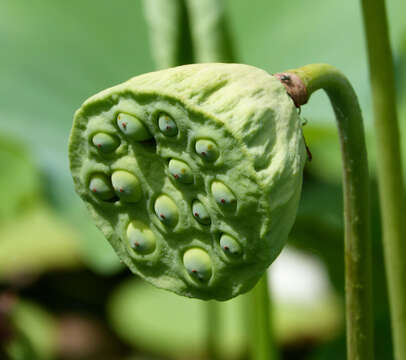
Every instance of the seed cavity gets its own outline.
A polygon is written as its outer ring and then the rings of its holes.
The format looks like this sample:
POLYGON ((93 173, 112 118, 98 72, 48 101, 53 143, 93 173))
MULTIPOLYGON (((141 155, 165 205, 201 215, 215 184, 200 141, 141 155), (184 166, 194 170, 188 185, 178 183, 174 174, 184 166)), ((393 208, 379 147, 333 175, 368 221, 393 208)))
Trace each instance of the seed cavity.
POLYGON ((195 150, 198 155, 204 160, 209 162, 213 162, 218 158, 219 154, 218 148, 216 144, 212 141, 208 139, 200 139, 196 141, 195 146, 195 150))
POLYGON ((236 202, 236 199, 233 193, 230 189, 228 189, 230 188, 220 181, 214 181, 211 186, 211 188, 212 194, 217 204, 219 204, 221 208, 226 208, 230 207, 235 206, 236 202))
POLYGON ((177 224, 179 215, 177 207, 175 203, 171 198, 166 195, 160 195, 156 200, 154 206, 154 210, 156 215, 162 223, 169 227, 173 227, 177 224))
POLYGON ((169 137, 177 136, 178 130, 177 126, 175 122, 169 115, 163 113, 159 115, 158 122, 158 126, 161 132, 165 135, 169 137))
POLYGON ((153 137, 141 120, 136 117, 135 116, 123 113, 119 113, 117 117, 117 124, 120 130, 130 139, 136 141, 144 141, 153 137))
POLYGON ((211 223, 211 219, 209 214, 206 208, 201 201, 198 200, 194 200, 192 204, 192 212, 194 217, 198 222, 202 224, 207 225, 211 223))
POLYGON ((184 253, 183 260, 184 265, 187 271, 191 277, 199 282, 207 282, 210 278, 212 274, 212 263, 210 257, 206 251, 200 248, 191 248, 184 253))
POLYGON ((127 202, 136 202, 140 200, 142 196, 142 191, 140 183, 137 177, 133 174, 129 172, 121 170, 117 170, 112 175, 112 184, 115 191, 117 195, 122 201, 127 202))
POLYGON ((169 172, 173 177, 173 178, 182 183, 188 184, 193 182, 193 174, 191 169, 188 164, 182 161, 174 159, 169 160, 168 168, 169 172))
POLYGON ((109 180, 107 176, 103 174, 96 174, 91 177, 91 179, 89 183, 89 190, 98 198, 105 201, 110 200, 115 196, 113 189, 109 180))
POLYGON ((226 234, 222 234, 220 238, 220 246, 225 254, 232 257, 237 257, 241 256, 242 252, 242 250, 241 246, 237 240, 233 237, 230 235, 226 234))
POLYGON ((154 233, 146 225, 139 221, 133 220, 129 225, 126 232, 127 236, 127 240, 130 247, 133 251, 139 254, 143 255, 152 253, 156 247, 156 239, 154 233))
POLYGON ((120 143, 119 139, 115 136, 106 133, 100 132, 93 136, 92 141, 93 145, 102 153, 110 153, 114 152, 117 147, 118 147, 120 143))

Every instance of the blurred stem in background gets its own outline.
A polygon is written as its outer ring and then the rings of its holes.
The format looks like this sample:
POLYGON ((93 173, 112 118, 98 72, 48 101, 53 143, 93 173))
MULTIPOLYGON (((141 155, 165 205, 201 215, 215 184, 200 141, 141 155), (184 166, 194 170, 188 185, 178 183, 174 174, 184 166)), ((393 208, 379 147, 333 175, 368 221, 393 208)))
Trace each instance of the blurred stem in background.
POLYGON ((323 89, 327 93, 334 110, 338 127, 342 153, 345 233, 345 277, 347 345, 347 354, 348 360, 373 360, 373 345, 371 283, 372 283, 370 227, 369 220, 369 176, 365 140, 361 110, 355 93, 350 83, 344 75, 332 66, 324 64, 309 65, 284 73, 276 74, 287 89, 297 106, 305 104, 315 90, 323 89))
POLYGON ((189 18, 184 0, 143 0, 144 12, 149 30, 152 51, 155 62, 158 69, 163 69, 180 65, 193 63, 193 50, 189 24, 189 18))
POLYGON ((400 141, 396 101, 395 80, 393 60, 390 45, 386 9, 384 0, 362 0, 363 19, 368 51, 369 68, 374 110, 374 118, 377 154, 378 181, 380 198, 385 264, 388 287, 395 358, 399 360, 406 359, 406 263, 405 259, 406 251, 406 223, 405 219, 406 209, 406 199, 403 180, 400 146, 400 141))
POLYGON ((275 360, 279 358, 277 350, 276 341, 274 334, 274 330, 272 326, 274 322, 269 320, 273 318, 270 305, 271 301, 268 290, 268 279, 266 271, 263 276, 252 291, 250 295, 251 299, 251 308, 246 310, 250 311, 252 329, 250 342, 251 346, 251 360, 275 360))

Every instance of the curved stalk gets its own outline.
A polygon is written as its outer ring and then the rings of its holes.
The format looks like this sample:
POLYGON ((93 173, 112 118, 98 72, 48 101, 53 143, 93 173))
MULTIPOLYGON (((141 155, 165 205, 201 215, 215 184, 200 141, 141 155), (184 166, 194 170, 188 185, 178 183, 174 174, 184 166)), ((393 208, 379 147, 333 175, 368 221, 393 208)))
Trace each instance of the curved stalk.
POLYGON ((381 0, 362 0, 363 14, 369 61, 369 69, 374 109, 374 121, 376 136, 378 179, 380 198, 385 264, 389 296, 395 358, 399 360, 406 358, 406 263, 405 259, 406 249, 406 243, 404 239, 406 231, 406 223, 404 219, 406 211, 406 197, 404 188, 396 102, 396 95, 394 75, 394 68, 389 38, 385 2, 381 0))
POLYGON ((322 89, 327 93, 335 113, 338 127, 342 154, 345 228, 346 310, 347 344, 347 355, 349 360, 373 360, 372 302, 371 297, 371 251, 369 217, 369 181, 366 149, 361 111, 355 92, 346 77, 334 67, 324 64, 312 64, 285 73, 277 74, 281 81, 285 86, 297 106, 305 104, 313 92, 322 89))

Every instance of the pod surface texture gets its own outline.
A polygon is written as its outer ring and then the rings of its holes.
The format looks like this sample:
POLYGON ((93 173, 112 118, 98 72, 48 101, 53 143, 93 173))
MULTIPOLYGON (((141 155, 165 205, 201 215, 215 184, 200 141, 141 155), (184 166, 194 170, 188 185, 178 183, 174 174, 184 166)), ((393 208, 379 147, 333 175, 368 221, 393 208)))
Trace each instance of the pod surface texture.
POLYGON ((126 82, 103 91, 88 99, 76 113, 69 143, 70 166, 76 190, 88 207, 96 224, 107 238, 122 261, 135 273, 156 286, 185 296, 206 299, 226 300, 251 289, 282 249, 295 218, 301 191, 303 166, 306 160, 306 153, 299 116, 293 103, 278 79, 255 67, 238 64, 207 63, 181 66, 137 76, 126 82))

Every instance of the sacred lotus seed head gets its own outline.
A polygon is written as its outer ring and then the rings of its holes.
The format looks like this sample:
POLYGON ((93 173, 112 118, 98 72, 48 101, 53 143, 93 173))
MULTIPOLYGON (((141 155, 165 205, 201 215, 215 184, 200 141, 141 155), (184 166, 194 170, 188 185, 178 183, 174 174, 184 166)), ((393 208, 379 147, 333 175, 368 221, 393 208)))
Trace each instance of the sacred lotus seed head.
POLYGON ((158 126, 161 132, 165 135, 169 137, 173 137, 177 135, 178 131, 178 128, 175 122, 169 115, 163 113, 159 115, 158 120, 158 126))
POLYGON ((112 153, 118 147, 120 143, 119 139, 115 136, 106 133, 100 132, 98 133, 97 133, 93 136, 92 141, 93 145, 102 153, 112 153))
POLYGON ((212 262, 208 253, 204 250, 200 248, 191 248, 184 253, 183 260, 184 265, 187 271, 192 278, 200 282, 207 282, 210 278, 212 274, 212 262))
POLYGON ((137 177, 133 174, 127 171, 118 170, 113 172, 111 179, 114 190, 121 201, 128 202, 137 202, 141 199, 142 195, 142 191, 140 183, 137 177))
POLYGON ((219 154, 218 148, 216 144, 212 141, 207 139, 200 139, 196 141, 195 148, 196 153, 204 160, 209 162, 213 162, 218 158, 219 154))
POLYGON ((226 234, 222 234, 220 238, 220 246, 226 255, 228 255, 232 257, 237 257, 241 256, 242 252, 241 246, 235 238, 230 235, 226 234))
POLYGON ((130 139, 134 141, 144 141, 153 137, 141 120, 134 116, 124 113, 119 113, 117 117, 117 123, 121 131, 130 139))
POLYGON ((202 224, 207 225, 211 223, 210 215, 206 208, 201 201, 197 200, 194 200, 192 206, 192 213, 196 220, 202 224))
POLYGON ((214 181, 211 186, 211 188, 212 194, 217 204, 222 208, 228 208, 236 204, 236 199, 233 193, 228 186, 226 186, 223 182, 219 181, 214 181))
POLYGON ((94 195, 95 196, 101 200, 109 200, 113 198, 114 196, 114 192, 110 182, 107 176, 103 174, 96 174, 91 177, 89 184, 89 189, 94 195))
POLYGON ((161 195, 155 200, 154 208, 156 215, 163 224, 170 227, 174 227, 178 221, 179 212, 177 207, 175 203, 171 198, 166 195, 161 195))
POLYGON ((148 227, 148 226, 139 221, 134 220, 129 224, 126 232, 128 243, 130 247, 135 253, 143 255, 150 254, 155 250, 156 246, 156 238, 154 234, 148 227))
POLYGON ((279 79, 257 68, 239 64, 211 64, 207 63, 182 66, 137 76, 124 83, 103 91, 86 101, 76 113, 69 146, 70 165, 77 192, 87 204, 96 222, 120 257, 132 271, 153 284, 185 296, 209 299, 226 300, 251 289, 282 249, 294 221, 300 197, 303 167, 306 160, 306 151, 297 109, 279 79), (138 181, 145 201, 121 202, 120 206, 106 207, 89 194, 89 180, 95 169, 119 169, 130 173, 136 168, 138 181), (88 136, 109 128, 118 121, 114 114, 146 114, 138 118, 150 131, 157 144, 157 151, 145 151, 146 143, 135 143, 121 123, 118 130, 122 146, 105 158, 96 153, 88 136), (128 224, 133 219, 143 222, 155 236, 156 249, 144 256, 129 248, 127 236, 128 224), (178 159, 185 162, 193 171, 193 182, 180 187, 173 176, 177 171, 176 166, 165 159, 178 159), (196 222, 205 217, 203 210, 193 200, 208 199, 202 203, 211 221, 209 225, 197 226, 196 222), (210 157, 206 154, 214 149, 218 155, 210 157), (209 140, 216 146, 209 149, 209 140), (201 263, 201 268, 190 264, 201 263), (193 209, 199 214, 199 219, 193 213, 193 209))
POLYGON ((169 162, 168 166, 169 172, 172 176, 173 178, 182 183, 188 184, 193 182, 193 174, 191 168, 184 162, 179 160, 173 159, 172 158, 169 162))

